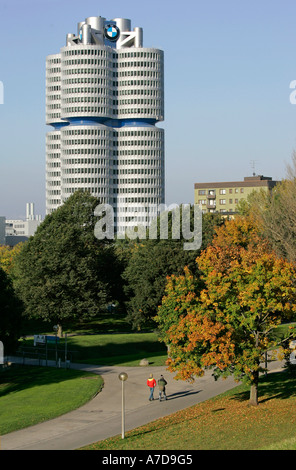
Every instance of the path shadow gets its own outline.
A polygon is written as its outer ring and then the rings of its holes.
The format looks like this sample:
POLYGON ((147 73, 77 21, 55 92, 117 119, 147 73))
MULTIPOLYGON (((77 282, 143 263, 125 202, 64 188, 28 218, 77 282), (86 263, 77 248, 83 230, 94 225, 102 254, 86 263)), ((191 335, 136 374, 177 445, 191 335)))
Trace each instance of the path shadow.
POLYGON ((172 394, 166 396, 168 401, 191 395, 194 395, 199 393, 203 390, 194 391, 188 390, 189 391, 176 392, 172 394))

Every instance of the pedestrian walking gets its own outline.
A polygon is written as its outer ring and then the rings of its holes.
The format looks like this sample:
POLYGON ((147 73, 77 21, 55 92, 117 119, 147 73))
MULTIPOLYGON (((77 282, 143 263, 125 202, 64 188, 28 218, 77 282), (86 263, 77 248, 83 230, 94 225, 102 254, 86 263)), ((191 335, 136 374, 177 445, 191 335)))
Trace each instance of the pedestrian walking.
POLYGON ((153 374, 150 374, 150 376, 147 381, 147 384, 150 389, 150 392, 149 401, 152 401, 154 398, 154 389, 156 385, 156 381, 153 377, 153 374))
POLYGON ((161 375, 159 381, 158 379, 159 395, 159 401, 161 401, 162 393, 164 398, 166 400, 167 400, 166 393, 166 389, 167 381, 164 379, 163 375, 161 375))

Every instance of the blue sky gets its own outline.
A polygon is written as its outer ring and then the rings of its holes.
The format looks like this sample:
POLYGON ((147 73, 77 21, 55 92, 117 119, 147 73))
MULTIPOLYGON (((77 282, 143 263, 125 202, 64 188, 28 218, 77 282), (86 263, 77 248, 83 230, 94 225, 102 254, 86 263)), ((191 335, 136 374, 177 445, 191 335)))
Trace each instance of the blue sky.
POLYGON ((49 129, 45 124, 45 59, 48 54, 56 53, 64 46, 67 33, 76 33, 77 23, 89 16, 102 16, 108 19, 116 17, 131 18, 132 27, 138 26, 144 28, 144 46, 162 48, 165 53, 165 121, 159 125, 166 129, 166 204, 194 202, 194 182, 235 181, 251 175, 253 170, 251 161, 255 161, 255 172, 280 180, 286 176, 286 167, 296 146, 296 105, 290 103, 290 82, 296 79, 296 2, 291 0, 206 0, 184 0, 180 2, 165 0, 150 0, 146 3, 132 0, 105 2, 69 0, 0 0, 1 30, 0 59, 0 80, 4 85, 4 103, 0 105, 0 214, 10 218, 25 217, 25 202, 35 202, 37 214, 45 214, 45 135, 49 129))

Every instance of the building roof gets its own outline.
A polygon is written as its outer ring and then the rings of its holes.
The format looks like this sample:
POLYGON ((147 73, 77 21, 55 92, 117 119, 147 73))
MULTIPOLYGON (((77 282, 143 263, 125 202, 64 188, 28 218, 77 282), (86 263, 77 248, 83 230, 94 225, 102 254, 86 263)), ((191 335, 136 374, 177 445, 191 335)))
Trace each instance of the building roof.
POLYGON ((279 182, 273 181, 271 177, 266 177, 262 175, 255 175, 257 176, 245 177, 244 181, 224 182, 219 182, 199 183, 195 183, 194 188, 197 189, 213 188, 238 187, 273 187, 279 182))

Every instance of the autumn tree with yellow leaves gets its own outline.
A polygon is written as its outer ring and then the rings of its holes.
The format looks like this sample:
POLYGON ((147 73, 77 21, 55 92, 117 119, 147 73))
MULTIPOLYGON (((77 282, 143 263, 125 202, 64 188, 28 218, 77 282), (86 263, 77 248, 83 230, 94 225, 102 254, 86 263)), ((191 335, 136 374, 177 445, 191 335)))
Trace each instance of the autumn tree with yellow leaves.
POLYGON ((202 274, 200 279, 196 279, 186 267, 182 276, 168 278, 165 294, 156 319, 159 325, 160 337, 169 347, 168 369, 177 372, 176 378, 192 380, 197 376, 203 375, 205 369, 212 368, 215 377, 233 375, 236 380, 246 380, 250 385, 250 405, 257 405, 259 372, 263 370, 264 353, 268 350, 280 350, 283 341, 295 334, 290 330, 285 338, 277 339, 274 333, 280 323, 295 318, 296 278, 295 266, 274 254, 266 240, 262 237, 253 221, 248 218, 238 217, 234 220, 228 221, 218 229, 212 242, 196 260, 198 266, 202 274))

